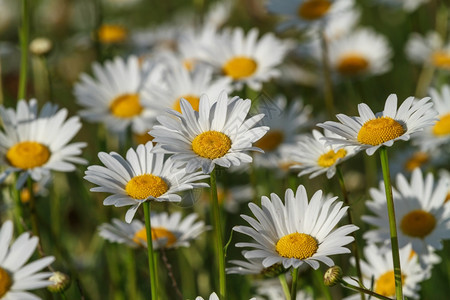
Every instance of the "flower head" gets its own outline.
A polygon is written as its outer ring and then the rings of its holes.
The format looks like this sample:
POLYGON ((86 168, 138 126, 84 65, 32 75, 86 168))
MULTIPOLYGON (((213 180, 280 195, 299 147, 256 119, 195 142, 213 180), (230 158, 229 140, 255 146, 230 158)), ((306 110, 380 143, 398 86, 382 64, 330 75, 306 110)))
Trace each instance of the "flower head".
POLYGON ((406 44, 405 49, 406 54, 409 59, 413 62, 422 65, 426 65, 435 67, 442 70, 450 70, 450 43, 445 43, 444 39, 436 32, 432 31, 423 36, 422 36, 417 33, 412 33, 409 39, 406 44))

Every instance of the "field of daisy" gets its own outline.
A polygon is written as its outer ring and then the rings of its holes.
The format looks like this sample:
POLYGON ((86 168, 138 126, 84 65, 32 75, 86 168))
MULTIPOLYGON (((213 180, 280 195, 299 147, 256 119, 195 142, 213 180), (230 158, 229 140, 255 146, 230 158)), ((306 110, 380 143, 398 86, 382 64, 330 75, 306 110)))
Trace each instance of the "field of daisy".
POLYGON ((127 0, 0 0, 0 299, 105 299, 202 300, 421 299, 446 300, 450 291, 450 5, 446 0, 175 0, 159 1, 127 0))

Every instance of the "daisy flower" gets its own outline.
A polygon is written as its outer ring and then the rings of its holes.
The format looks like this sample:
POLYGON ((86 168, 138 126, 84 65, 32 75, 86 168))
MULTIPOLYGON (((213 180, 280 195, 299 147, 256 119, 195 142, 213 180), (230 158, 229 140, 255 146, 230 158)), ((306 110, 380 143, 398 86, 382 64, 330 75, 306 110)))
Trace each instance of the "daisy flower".
MULTIPOLYGON (((254 275, 263 275, 269 277, 275 277, 287 271, 281 264, 276 264, 269 267, 264 267, 262 263, 264 258, 249 258, 245 260, 232 260, 228 261, 235 266, 226 269, 227 274, 254 275)), ((243 257, 247 251, 242 251, 243 257)))
POLYGON ((245 35, 242 28, 237 28, 233 29, 226 29, 216 37, 215 43, 206 49, 207 53, 206 61, 222 72, 221 74, 232 79, 236 89, 241 89, 244 84, 257 91, 261 90, 263 83, 275 77, 279 77, 281 73, 276 67, 282 63, 287 52, 292 49, 293 43, 287 40, 284 41, 277 38, 271 33, 266 33, 258 40, 258 29, 254 28, 245 35))
POLYGON ((386 99, 384 111, 374 114, 367 104, 363 103, 358 105, 359 117, 352 117, 342 114, 335 115, 340 122, 327 121, 316 126, 332 131, 341 137, 337 138, 331 137, 324 137, 329 143, 340 147, 347 146, 355 146, 355 151, 366 150, 367 155, 372 155, 380 146, 392 146, 395 141, 400 140, 406 141, 410 139, 411 134, 421 131, 426 127, 434 124, 436 114, 428 97, 415 101, 415 97, 408 97, 397 110, 397 96, 393 93, 386 99))
POLYGON ((20 189, 29 175, 35 181, 39 181, 45 177, 50 176, 50 171, 70 172, 75 170, 75 163, 86 164, 85 160, 76 156, 81 155, 81 148, 85 147, 86 143, 76 143, 68 144, 81 128, 81 123, 77 115, 66 120, 68 112, 65 108, 58 110, 58 106, 47 102, 38 113, 38 101, 34 98, 28 102, 24 100, 18 101, 16 110, 0 106, 0 116, 3 122, 3 131, 0 131, 0 162, 8 167, 0 175, 0 183, 11 173, 19 171, 20 175, 15 188, 20 189))
POLYGON ((227 168, 231 166, 238 166, 242 163, 249 163, 253 159, 244 152, 261 150, 251 145, 258 140, 270 129, 264 126, 254 127, 263 118, 264 114, 258 114, 246 120, 247 115, 251 106, 251 99, 244 100, 238 97, 228 98, 226 93, 222 91, 216 102, 212 103, 206 94, 201 96, 198 112, 193 109, 189 102, 184 99, 181 100, 181 108, 182 114, 174 110, 169 111, 170 116, 161 116, 157 118, 161 125, 155 125, 149 133, 155 137, 153 141, 159 143, 155 151, 166 153, 174 153, 173 159, 186 163, 186 171, 189 173, 201 168, 204 173, 211 173, 216 164, 227 168))
MULTIPOLYGON (((364 254, 366 261, 362 260, 360 262, 363 279, 363 285, 370 289, 373 279, 373 291, 381 295, 392 298, 395 298, 395 285, 392 254, 392 251, 383 251, 371 243, 370 245, 364 248, 364 254)), ((418 299, 419 297, 420 283, 429 278, 431 274, 421 267, 416 255, 411 255, 412 251, 411 245, 407 245, 400 249, 399 252, 401 267, 402 286, 404 295, 409 298, 418 299)), ((360 294, 356 294, 343 299, 347 300, 356 300, 361 298, 360 294)), ((352 284, 356 284, 351 278, 344 278, 344 280, 352 284)), ((350 261, 354 266, 354 258, 350 261)))
MULTIPOLYGON (((419 168, 413 171, 410 184, 402 174, 398 174, 396 180, 397 189, 393 189, 395 212, 397 223, 398 241, 400 248, 411 242, 412 248, 419 256, 428 253, 428 247, 438 250, 442 249, 441 240, 450 238, 450 206, 445 203, 446 198, 449 188, 449 182, 447 178, 440 178, 436 184, 432 174, 428 173, 424 178, 419 168)), ((367 206, 376 216, 363 216, 362 218, 365 222, 378 227, 365 233, 363 236, 371 242, 376 242, 389 243, 390 239, 388 221, 388 215, 386 205, 386 199, 384 185, 380 182, 380 187, 371 189, 370 194, 373 200, 367 202, 367 206)))
POLYGON ((127 151, 126 159, 114 152, 108 154, 104 152, 100 152, 98 156, 100 160, 106 167, 95 165, 88 167, 84 178, 88 181, 98 185, 98 187, 91 188, 90 191, 112 193, 103 202, 104 205, 114 205, 117 207, 127 206, 131 205, 126 214, 125 219, 127 223, 131 222, 139 206, 146 201, 162 201, 177 202, 181 201, 181 197, 175 193, 199 187, 208 187, 208 184, 195 182, 209 177, 208 175, 204 175, 199 172, 187 173, 185 169, 175 164, 171 158, 164 161, 164 153, 152 153, 153 145, 151 141, 146 144, 138 146, 136 151, 131 148, 127 151))
POLYGON ((252 226, 235 226, 234 230, 252 237, 254 242, 237 243, 236 247, 249 247, 256 248, 245 253, 246 259, 254 259, 261 258, 263 266, 267 268, 275 264, 282 264, 284 268, 298 268, 305 263, 315 269, 319 268, 319 261, 333 267, 334 261, 327 256, 337 254, 350 253, 349 249, 342 247, 355 240, 349 234, 359 228, 353 225, 345 225, 337 229, 333 230, 346 212, 349 207, 342 207, 343 201, 336 202, 337 197, 323 198, 321 190, 317 191, 309 202, 304 186, 300 185, 295 193, 290 189, 286 190, 285 197, 285 205, 276 194, 272 193, 270 201, 266 196, 261 197, 262 209, 250 202, 249 207, 257 219, 244 215, 240 215, 252 226))
POLYGON ((28 261, 35 251, 38 244, 38 237, 30 237, 30 233, 23 233, 12 243, 13 229, 13 225, 11 221, 6 221, 2 226, 0 230, 0 299, 10 300, 17 299, 22 299, 39 300, 40 298, 26 291, 46 287, 53 283, 47 279, 53 274, 50 272, 38 272, 48 266, 54 261, 54 257, 50 256, 39 259, 31 263, 23 265, 28 261))
POLYGON ((92 122, 103 122, 107 128, 115 132, 122 132, 131 124, 133 132, 141 132, 148 128, 148 123, 152 123, 156 117, 156 113, 147 108, 146 104, 149 100, 142 93, 142 87, 148 81, 156 80, 158 83, 161 76, 161 66, 155 63, 148 63, 141 67, 136 56, 130 56, 125 62, 121 57, 117 57, 112 61, 107 61, 103 67, 97 63, 93 63, 93 68, 94 78, 88 75, 83 73, 80 78, 80 82, 75 84, 74 91, 78 104, 84 107, 80 114, 85 119, 92 122))
MULTIPOLYGON (((181 213, 177 212, 169 214, 165 212, 158 214, 152 212, 151 216, 153 249, 186 247, 189 246, 190 242, 198 237, 202 233, 208 229, 202 221, 195 222, 198 217, 194 212, 183 219, 181 213)), ((116 219, 112 219, 112 224, 106 223, 102 224, 99 228, 99 235, 112 242, 121 243, 133 248, 140 247, 147 247, 147 237, 145 224, 138 220, 134 220, 129 224, 116 219)))
POLYGON ((406 44, 405 49, 406 55, 412 62, 423 65, 433 66, 439 69, 450 70, 450 42, 445 43, 441 36, 436 32, 432 31, 423 36, 417 33, 412 33, 406 44))
POLYGON ((324 137, 338 137, 337 135, 327 130, 324 130, 324 134, 314 129, 311 136, 305 136, 297 145, 297 147, 292 149, 291 158, 295 163, 291 168, 295 169, 299 169, 303 170, 298 175, 299 177, 307 174, 311 174, 309 178, 313 178, 321 174, 326 173, 328 179, 332 178, 336 172, 336 166, 343 161, 351 157, 355 154, 354 147, 345 147, 338 149, 332 145, 328 145, 324 139, 324 137))
POLYGON ((450 141, 450 86, 445 84, 442 88, 440 93, 435 89, 430 89, 430 95, 434 105, 434 109, 437 111, 439 120, 436 122, 434 126, 426 128, 423 132, 416 136, 415 143, 418 147, 419 145, 423 151, 435 150, 449 143, 450 141))

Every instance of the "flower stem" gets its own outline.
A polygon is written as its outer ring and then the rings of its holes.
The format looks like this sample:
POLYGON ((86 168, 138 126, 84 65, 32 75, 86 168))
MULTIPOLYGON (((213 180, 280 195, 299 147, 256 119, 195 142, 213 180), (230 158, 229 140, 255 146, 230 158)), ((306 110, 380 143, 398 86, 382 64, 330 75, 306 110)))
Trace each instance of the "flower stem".
POLYGON ((334 117, 335 113, 334 112, 334 103, 333 90, 329 63, 328 52, 328 47, 325 34, 322 29, 320 36, 322 52, 322 61, 324 80, 325 81, 324 90, 325 105, 327 109, 328 114, 330 118, 334 117))
POLYGON ((298 277, 299 273, 299 268, 295 268, 297 269, 293 269, 292 274, 292 278, 291 293, 291 300, 296 300, 297 290, 298 277))
POLYGON ((149 265, 150 282, 151 290, 151 299, 154 300, 158 299, 157 282, 157 271, 155 265, 154 253, 153 249, 152 238, 151 228, 150 211, 150 200, 143 203, 144 210, 145 222, 147 237, 147 246, 149 265))
POLYGON ((39 255, 42 257, 46 256, 45 255, 41 244, 42 240, 40 236, 39 225, 38 217, 36 207, 36 201, 33 189, 33 182, 31 178, 29 176, 28 181, 28 189, 30 197, 29 201, 30 217, 31 221, 32 231, 35 236, 39 238, 37 247, 39 255))
POLYGON ((20 191, 17 187, 17 185, 18 175, 16 175, 14 184, 11 184, 11 195, 14 200, 14 210, 15 228, 17 228, 19 234, 23 233, 25 229, 24 228, 24 215, 23 206, 20 195, 20 191))
POLYGON ((343 280, 340 281, 340 282, 342 286, 346 287, 346 288, 358 291, 362 293, 364 293, 379 299, 386 300, 391 300, 391 298, 387 297, 384 296, 367 289, 349 284, 349 283, 343 280))
POLYGON ((216 183, 216 170, 214 169, 210 175, 210 184, 212 207, 212 219, 214 230, 216 245, 216 255, 218 259, 219 275, 219 281, 220 299, 226 299, 226 284, 225 261, 222 234, 222 227, 220 207, 218 200, 217 188, 216 183))
POLYGON ((389 167, 388 160, 387 150, 385 146, 380 147, 380 157, 385 187, 389 220, 390 233, 391 237, 391 242, 393 261, 396 295, 396 299, 401 300, 403 299, 401 271, 399 252, 395 214, 393 198, 389 167))
POLYGON ((19 32, 21 53, 20 72, 18 94, 18 99, 25 99, 27 81, 28 63, 28 54, 29 50, 28 47, 29 41, 28 43, 29 37, 29 15, 28 0, 22 0, 21 10, 22 18, 21 26, 19 32))
POLYGON ((286 300, 290 300, 291 298, 291 297, 288 285, 287 283, 285 274, 283 273, 284 274, 280 274, 278 277, 280 281, 281 286, 282 286, 283 291, 286 298, 286 300))
POLYGON ((130 247, 127 250, 126 269, 127 267, 127 293, 128 299, 137 299, 136 277, 135 255, 134 250, 134 249, 130 247))
MULTIPOLYGON (((351 233, 352 237, 353 235, 354 240, 352 244, 353 256, 354 254, 355 261, 355 265, 358 279, 361 283, 363 282, 360 264, 360 260, 357 242, 356 241, 356 236, 354 232, 351 233)), ((341 170, 339 166, 336 167, 339 182, 343 196, 344 201, 345 205, 350 206, 350 200, 349 202, 348 192, 345 186, 344 178, 341 170)), ((349 225, 350 224, 354 224, 352 215, 352 211, 350 207, 347 211, 347 216, 349 225)), ((365 296, 363 292, 361 292, 361 300, 365 300, 365 296)))

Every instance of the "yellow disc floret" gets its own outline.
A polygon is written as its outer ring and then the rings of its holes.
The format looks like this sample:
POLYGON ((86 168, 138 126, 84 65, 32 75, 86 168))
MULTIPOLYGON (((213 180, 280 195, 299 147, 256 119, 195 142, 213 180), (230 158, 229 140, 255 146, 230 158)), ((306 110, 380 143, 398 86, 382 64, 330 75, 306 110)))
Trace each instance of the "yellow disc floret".
POLYGON ((242 56, 237 56, 227 61, 222 68, 224 73, 228 76, 236 80, 237 80, 251 76, 257 70, 257 65, 256 61, 251 58, 242 56))
MULTIPOLYGON (((375 284, 375 292, 379 294, 384 296, 389 297, 395 296, 395 282, 394 271, 392 270, 381 275, 378 279, 375 284)), ((401 278, 403 284, 405 277, 402 273, 401 278)))
POLYGON ((278 130, 270 130, 259 140, 253 145, 265 151, 272 151, 278 148, 279 145, 283 142, 284 138, 284 134, 282 131, 278 130))
POLYGON ((24 141, 16 144, 9 149, 6 154, 7 159, 12 166, 22 169, 29 169, 42 166, 49 160, 51 154, 49 149, 44 145, 40 143, 36 142, 28 141, 24 141))
POLYGON ((126 191, 129 196, 135 199, 143 200, 152 197, 156 198, 162 195, 167 192, 168 188, 167 184, 161 177, 150 174, 145 174, 143 175, 139 175, 132 178, 127 184, 125 188, 126 191))
POLYGON ((429 161, 430 157, 427 153, 423 152, 416 152, 407 160, 404 166, 407 171, 411 172, 416 168, 420 167, 429 161))
POLYGON ((369 63, 367 59, 361 55, 356 53, 354 54, 348 54, 341 57, 338 62, 336 67, 339 73, 343 74, 348 76, 357 75, 366 71, 369 65, 369 63))
POLYGON ((347 153, 348 152, 344 149, 340 149, 336 152, 333 150, 328 151, 327 153, 323 154, 318 158, 318 162, 317 162, 319 166, 326 168, 330 167, 335 164, 337 160, 345 157, 347 153))
POLYGON ((450 53, 443 51, 437 51, 432 54, 431 60, 434 66, 440 68, 446 69, 450 69, 450 53))
POLYGON ((185 95, 176 100, 175 105, 174 103, 173 109, 181 113, 181 107, 180 102, 181 98, 183 98, 189 102, 194 110, 197 111, 199 110, 199 106, 200 98, 194 95, 185 95))
POLYGON ((405 130, 401 124, 395 120, 389 117, 381 117, 374 119, 370 120, 364 123, 360 130, 358 134, 357 139, 360 143, 375 146, 379 145, 383 143, 394 139, 401 136, 405 133, 405 130))
POLYGON ((203 158, 214 159, 222 157, 230 150, 231 146, 231 141, 229 137, 222 133, 217 131, 207 131, 196 136, 192 142, 192 148, 195 153, 203 158))
POLYGON ((288 258, 305 259, 313 256, 316 252, 318 248, 318 244, 315 238, 307 234, 295 232, 291 234, 284 236, 276 242, 276 250, 279 255, 283 257, 288 258))
POLYGON ((423 238, 430 234, 434 229, 436 225, 436 220, 434 216, 430 213, 422 210, 413 210, 404 216, 401 221, 400 226, 401 229, 404 234, 412 237, 423 238))
POLYGON ((143 108, 140 103, 139 99, 139 95, 135 94, 125 94, 116 98, 111 102, 110 106, 110 110, 113 115, 119 118, 130 118, 140 114, 142 112, 143 108))
POLYGON ((125 28, 119 25, 104 24, 99 28, 98 33, 98 38, 100 42, 105 44, 118 43, 124 42, 127 36, 127 32, 125 28))
POLYGON ((12 280, 10 274, 4 269, 0 267, 0 299, 9 291, 12 285, 12 280))
MULTIPOLYGON (((175 244, 177 240, 176 236, 170 231, 163 227, 155 227, 151 229, 152 235, 152 240, 154 241, 158 239, 166 239, 167 241, 165 245, 165 246, 169 247, 175 244)), ((138 244, 146 244, 147 240, 147 236, 146 229, 144 226, 143 228, 136 232, 132 240, 138 244)))
POLYGON ((447 115, 440 116, 439 119, 433 127, 432 130, 434 135, 439 136, 449 135, 450 133, 450 114, 445 114, 447 115))
POLYGON ((298 10, 298 14, 302 19, 309 20, 315 20, 320 18, 327 13, 331 6, 331 2, 327 0, 309 0, 304 2, 299 6, 298 10))

